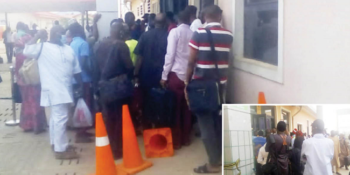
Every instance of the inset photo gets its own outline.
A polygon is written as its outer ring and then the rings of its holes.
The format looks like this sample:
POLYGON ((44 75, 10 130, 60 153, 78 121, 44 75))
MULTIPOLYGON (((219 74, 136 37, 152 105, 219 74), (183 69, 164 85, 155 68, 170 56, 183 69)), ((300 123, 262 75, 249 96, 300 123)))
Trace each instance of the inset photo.
POLYGON ((224 127, 223 144, 224 174, 227 175, 314 175, 348 175, 350 162, 350 105, 244 105, 223 105, 223 119, 224 127))

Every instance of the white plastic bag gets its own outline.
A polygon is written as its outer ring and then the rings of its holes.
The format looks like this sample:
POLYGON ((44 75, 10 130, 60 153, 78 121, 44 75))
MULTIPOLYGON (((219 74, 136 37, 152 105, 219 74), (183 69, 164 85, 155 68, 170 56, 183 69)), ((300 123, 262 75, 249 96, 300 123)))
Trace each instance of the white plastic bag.
POLYGON ((88 127, 92 126, 92 115, 88 107, 85 102, 82 98, 80 98, 77 103, 73 117, 73 127, 79 128, 88 127))

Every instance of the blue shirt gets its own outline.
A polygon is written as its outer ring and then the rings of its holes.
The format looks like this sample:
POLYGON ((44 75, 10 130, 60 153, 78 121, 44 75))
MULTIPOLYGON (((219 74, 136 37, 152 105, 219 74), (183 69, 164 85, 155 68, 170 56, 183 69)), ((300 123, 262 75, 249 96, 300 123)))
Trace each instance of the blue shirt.
MULTIPOLYGON (((257 137, 253 139, 254 146, 256 146, 260 144, 262 146, 264 146, 266 142, 266 138, 262 137, 257 137)), ((259 155, 257 153, 259 152, 257 152, 256 155, 259 155)))
POLYGON ((253 139, 253 143, 256 145, 260 145, 259 144, 262 146, 266 143, 266 139, 263 137, 257 137, 253 139))
MULTIPOLYGON (((79 61, 80 65, 82 65, 82 61, 83 57, 88 57, 90 52, 89 51, 89 46, 87 42, 80 37, 74 37, 70 45, 73 50, 74 50, 75 54, 79 61)), ((92 81, 90 76, 86 71, 82 69, 82 74, 81 72, 83 82, 90 82, 92 81)), ((74 85, 76 82, 74 79, 73 81, 74 85)))

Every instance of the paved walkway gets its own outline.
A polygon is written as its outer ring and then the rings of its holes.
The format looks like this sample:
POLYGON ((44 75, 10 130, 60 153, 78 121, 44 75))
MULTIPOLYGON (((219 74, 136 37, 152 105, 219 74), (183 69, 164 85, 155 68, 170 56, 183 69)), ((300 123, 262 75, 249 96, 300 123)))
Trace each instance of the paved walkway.
MULTIPOLYGON (((25 133, 18 127, 11 127, 5 126, 5 121, 12 119, 12 109, 10 100, 0 100, 0 175, 87 175, 95 172, 95 147, 94 143, 88 144, 77 144, 78 151, 81 156, 79 159, 71 160, 56 160, 49 144, 49 136, 47 132, 36 136, 32 133, 25 133)), ((175 152, 174 157, 168 158, 149 159, 153 162, 154 166, 137 174, 140 175, 192 175, 194 167, 206 163, 207 157, 204 147, 200 139, 194 138, 192 145, 175 152)), ((0 85, 0 98, 5 97, 10 97, 10 74, 8 70, 9 65, 5 64, 0 64, 0 75, 4 81, 0 85)), ((138 140, 141 151, 144 155, 143 139, 139 136, 138 140)), ((70 141, 74 143, 74 131, 69 131, 70 141)), ((4 45, 0 44, 0 55, 5 59, 4 62, 7 62, 1 48, 4 45)), ((16 105, 17 116, 19 116, 20 109, 20 105, 16 105)), ((120 164, 121 160, 115 162, 120 164)))

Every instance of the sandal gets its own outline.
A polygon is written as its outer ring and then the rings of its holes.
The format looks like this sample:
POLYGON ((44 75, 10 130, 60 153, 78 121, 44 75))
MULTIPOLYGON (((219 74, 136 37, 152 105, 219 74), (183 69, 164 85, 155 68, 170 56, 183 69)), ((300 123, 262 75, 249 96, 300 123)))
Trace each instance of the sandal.
POLYGON ((209 172, 207 168, 207 164, 206 164, 202 166, 198 166, 200 167, 194 169, 194 172, 198 174, 209 174, 220 173, 220 171, 213 172, 209 172))
POLYGON ((56 159, 64 160, 75 159, 79 158, 79 155, 75 152, 70 151, 67 151, 63 152, 55 152, 55 155, 56 159))

